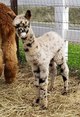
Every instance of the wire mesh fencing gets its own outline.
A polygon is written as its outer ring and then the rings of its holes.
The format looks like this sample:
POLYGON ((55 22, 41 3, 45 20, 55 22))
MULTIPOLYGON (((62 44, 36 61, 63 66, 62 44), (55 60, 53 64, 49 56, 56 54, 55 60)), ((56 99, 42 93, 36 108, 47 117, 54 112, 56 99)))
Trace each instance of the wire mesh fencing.
MULTIPOLYGON (((54 32, 56 28, 56 24, 58 24, 58 30, 63 30, 61 29, 62 27, 64 31, 66 28, 66 33, 67 39, 69 43, 68 44, 68 62, 71 69, 73 68, 78 69, 80 68, 80 39, 79 35, 80 27, 80 4, 79 0, 59 0, 61 1, 55 0, 17 0, 18 6, 18 14, 25 13, 26 11, 26 10, 30 9, 32 13, 32 27, 36 35, 37 36, 42 35, 44 33, 53 30, 54 32), (62 12, 63 12, 61 8, 66 9, 64 8, 68 8, 68 10, 66 11, 64 16, 62 16, 62 12), (63 17, 63 20, 60 19, 63 17), (63 3, 62 5, 62 1, 64 1, 63 3), (57 11, 54 9, 58 9, 57 11), (57 12, 57 16, 56 14, 57 12), (55 18, 56 17, 58 18, 55 18), (76 32, 73 32, 74 31, 76 32), (68 35, 70 36, 67 36, 68 35)), ((25 60, 25 56, 23 50, 22 44, 20 40, 19 42, 20 59, 23 63, 25 60)), ((2 2, 9 6, 10 6, 11 1, 10 0, 6 1, 7 0, 1 0, 0 2, 2 2)))

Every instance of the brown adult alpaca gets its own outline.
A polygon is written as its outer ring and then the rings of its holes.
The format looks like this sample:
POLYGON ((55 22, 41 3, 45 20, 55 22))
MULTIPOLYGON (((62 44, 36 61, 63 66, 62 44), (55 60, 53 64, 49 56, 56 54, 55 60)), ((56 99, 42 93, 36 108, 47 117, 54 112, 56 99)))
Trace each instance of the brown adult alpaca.
POLYGON ((16 46, 15 33, 15 29, 12 24, 12 22, 15 16, 16 16, 14 12, 12 10, 2 3, 0 3, 0 76, 1 76, 3 69, 4 68, 4 75, 6 83, 12 83, 15 79, 17 71, 17 62, 16 49, 17 51, 16 46), (4 67, 3 66, 4 63, 4 67))

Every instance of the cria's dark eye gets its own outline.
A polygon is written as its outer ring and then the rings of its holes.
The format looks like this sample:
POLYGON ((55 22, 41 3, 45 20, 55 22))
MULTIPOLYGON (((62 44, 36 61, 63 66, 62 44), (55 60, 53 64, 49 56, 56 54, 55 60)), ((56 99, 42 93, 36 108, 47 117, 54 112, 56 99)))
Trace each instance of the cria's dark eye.
POLYGON ((22 22, 23 21, 19 22, 22 23, 22 22))
POLYGON ((18 24, 14 27, 19 28, 20 26, 20 24, 18 24))
POLYGON ((25 29, 27 26, 24 26, 25 29))

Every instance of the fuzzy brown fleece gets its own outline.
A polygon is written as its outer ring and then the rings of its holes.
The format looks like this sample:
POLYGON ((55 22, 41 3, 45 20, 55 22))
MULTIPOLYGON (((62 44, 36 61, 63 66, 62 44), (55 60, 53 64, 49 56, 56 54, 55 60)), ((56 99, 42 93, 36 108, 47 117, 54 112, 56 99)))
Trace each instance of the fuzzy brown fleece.
POLYGON ((15 16, 16 16, 14 12, 12 10, 2 3, 0 3, 0 76, 1 76, 3 69, 4 71, 4 75, 6 83, 11 83, 15 80, 17 71, 17 58, 16 53, 17 49, 16 46, 15 33, 15 29, 13 25, 12 26, 12 22, 15 16), (3 66, 4 63, 4 68, 3 66))

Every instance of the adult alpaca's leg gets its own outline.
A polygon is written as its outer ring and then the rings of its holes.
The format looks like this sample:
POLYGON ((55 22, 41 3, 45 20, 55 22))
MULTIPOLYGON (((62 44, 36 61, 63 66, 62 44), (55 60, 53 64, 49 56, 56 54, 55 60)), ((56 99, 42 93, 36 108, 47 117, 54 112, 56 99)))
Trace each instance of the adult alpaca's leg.
POLYGON ((0 48, 0 77, 2 75, 3 67, 3 59, 2 50, 0 48))
MULTIPOLYGON (((12 61, 8 60, 5 62, 4 73, 6 83, 11 83, 15 80, 16 76, 17 68, 16 63, 13 63, 16 61, 12 61)), ((14 59, 15 59, 15 58, 14 57, 14 59)))
POLYGON ((13 31, 13 34, 9 35, 8 39, 6 39, 10 41, 6 41, 3 46, 4 60, 5 65, 4 68, 4 74, 6 83, 11 83, 15 80, 17 71, 17 61, 16 48, 15 34, 13 31))

